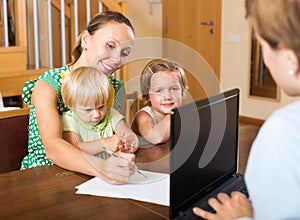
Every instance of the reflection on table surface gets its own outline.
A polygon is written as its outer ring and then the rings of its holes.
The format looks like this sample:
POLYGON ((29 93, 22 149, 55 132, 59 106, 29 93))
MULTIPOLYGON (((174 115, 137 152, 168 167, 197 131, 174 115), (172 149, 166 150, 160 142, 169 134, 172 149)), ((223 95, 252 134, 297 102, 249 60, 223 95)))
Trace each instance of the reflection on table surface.
POLYGON ((166 143, 157 145, 150 145, 139 148, 136 154, 136 164, 139 169, 144 170, 156 172, 167 173, 169 173, 169 142, 166 143))

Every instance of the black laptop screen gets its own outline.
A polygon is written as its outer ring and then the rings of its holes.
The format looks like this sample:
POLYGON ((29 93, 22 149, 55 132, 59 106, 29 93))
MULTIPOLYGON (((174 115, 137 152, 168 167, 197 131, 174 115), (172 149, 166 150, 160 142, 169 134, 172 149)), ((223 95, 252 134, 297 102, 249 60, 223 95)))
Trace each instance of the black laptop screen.
POLYGON ((223 93, 179 107, 171 113, 170 159, 170 217, 187 208, 205 194, 219 182, 231 176, 237 171, 238 124, 239 106, 239 89, 234 89, 223 93))

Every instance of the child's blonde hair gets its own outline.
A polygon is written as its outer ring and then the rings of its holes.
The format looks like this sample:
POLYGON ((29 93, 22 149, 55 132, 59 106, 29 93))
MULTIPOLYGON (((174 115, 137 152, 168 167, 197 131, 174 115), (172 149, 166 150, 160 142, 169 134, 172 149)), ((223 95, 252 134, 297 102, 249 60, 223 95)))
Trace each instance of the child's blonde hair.
POLYGON ((86 67, 80 67, 74 70, 67 75, 63 82, 61 92, 63 100, 65 104, 68 108, 73 109, 76 105, 87 106, 99 106, 107 103, 110 97, 110 85, 108 80, 106 76, 100 71, 97 68, 85 66, 86 67))
POLYGON ((149 104, 149 92, 151 80, 153 74, 158 72, 161 71, 165 72, 165 71, 178 73, 179 82, 180 82, 183 95, 184 93, 188 88, 187 80, 183 68, 177 63, 176 62, 169 59, 163 58, 165 59, 155 59, 150 61, 144 68, 141 75, 140 80, 141 89, 142 95, 144 102, 143 104, 145 105, 149 104))

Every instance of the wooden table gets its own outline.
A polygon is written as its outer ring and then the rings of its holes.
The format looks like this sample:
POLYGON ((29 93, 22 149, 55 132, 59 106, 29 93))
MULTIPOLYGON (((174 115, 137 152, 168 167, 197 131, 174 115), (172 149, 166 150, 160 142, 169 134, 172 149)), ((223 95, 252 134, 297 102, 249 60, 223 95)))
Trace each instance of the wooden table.
POLYGON ((163 143, 165 144, 154 145, 142 148, 139 148, 137 152, 136 153, 136 159, 135 161, 138 168, 142 170, 146 170, 155 172, 168 173, 169 173, 169 143, 163 143))
POLYGON ((58 220, 63 219, 103 219, 107 220, 124 219, 169 219, 168 215, 169 207, 127 199, 118 199, 87 195, 75 194, 76 189, 74 187, 90 179, 91 177, 65 170, 56 166, 46 166, 20 171, 16 171, 0 174, 0 219, 54 219, 58 220))
MULTIPOLYGON (((65 170, 56 166, 49 166, 47 167, 42 167, 20 171, 4 173, 0 175, 0 219, 54 219, 58 220, 63 219, 108 219, 141 219, 145 220, 152 219, 168 219, 169 207, 127 199, 118 199, 94 196, 75 194, 75 187, 92 178, 91 177, 65 170)), ((169 144, 164 144, 138 150, 136 161, 137 165, 140 169, 168 173, 169 157, 168 159, 169 144)), ((246 159, 253 139, 257 132, 258 128, 253 131, 253 135, 249 136, 249 128, 245 126, 245 129, 240 130, 240 156, 239 169, 244 168, 246 164, 246 159), (247 155, 241 154, 244 150, 247 155)))

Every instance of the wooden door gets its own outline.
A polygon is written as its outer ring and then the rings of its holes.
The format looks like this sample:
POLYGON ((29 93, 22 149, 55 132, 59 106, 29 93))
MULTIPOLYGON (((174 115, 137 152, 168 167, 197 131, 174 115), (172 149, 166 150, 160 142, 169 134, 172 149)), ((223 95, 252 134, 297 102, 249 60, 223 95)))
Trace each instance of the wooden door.
MULTIPOLYGON (((203 72, 207 72, 206 68, 199 67, 195 72, 200 72, 200 76, 196 76, 195 73, 188 71, 189 91, 194 99, 199 99, 215 93, 219 91, 219 85, 220 67, 220 47, 221 25, 221 0, 163 0, 163 38, 170 39, 182 43, 199 54, 205 59, 212 69, 212 74, 215 74, 213 82, 210 80, 200 79, 203 72), (212 83, 212 86, 207 84, 212 83)), ((174 50, 170 51, 170 47, 163 45, 164 56, 171 57, 174 50)), ((197 65, 198 61, 189 55, 187 55, 191 61, 192 65, 197 65)), ((176 53, 185 53, 181 50, 174 52, 176 53)), ((186 58, 184 54, 180 56, 186 58)))

